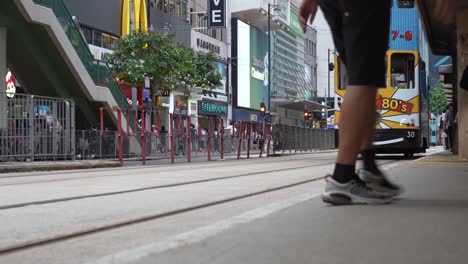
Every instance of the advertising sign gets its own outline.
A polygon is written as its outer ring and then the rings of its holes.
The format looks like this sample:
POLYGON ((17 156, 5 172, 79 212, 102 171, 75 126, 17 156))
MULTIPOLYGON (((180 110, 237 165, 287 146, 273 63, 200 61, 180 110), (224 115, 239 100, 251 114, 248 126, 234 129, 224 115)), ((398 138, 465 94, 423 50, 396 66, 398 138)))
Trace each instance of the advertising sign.
POLYGON ((268 63, 268 38, 267 34, 239 20, 237 24, 237 37, 238 59, 237 72, 237 106, 247 108, 259 110, 261 101, 265 103, 268 110, 268 63))
POLYGON ((301 36, 305 38, 306 36, 306 35, 302 30, 300 26, 298 17, 296 13, 291 10, 290 13, 290 28, 295 32, 301 36))
POLYGON ((208 0, 208 28, 225 28, 226 26, 226 0, 208 0))
POLYGON ((207 116, 227 116, 228 111, 228 107, 227 103, 218 102, 214 101, 206 100, 200 100, 202 101, 198 101, 198 115, 207 116))

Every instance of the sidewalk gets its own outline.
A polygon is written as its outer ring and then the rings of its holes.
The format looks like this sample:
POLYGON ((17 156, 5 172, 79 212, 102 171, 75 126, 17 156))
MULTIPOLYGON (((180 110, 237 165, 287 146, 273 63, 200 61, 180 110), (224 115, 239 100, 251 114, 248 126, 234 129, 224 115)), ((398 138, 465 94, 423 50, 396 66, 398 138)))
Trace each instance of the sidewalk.
MULTIPOLYGON (((0 163, 0 173, 28 172, 39 171, 75 170, 86 169, 103 168, 122 167, 118 160, 77 160, 75 161, 45 161, 23 162, 6 162, 0 163)), ((311 154, 329 153, 336 152, 336 150, 316 150, 318 151, 300 152, 293 152, 291 153, 287 152, 271 155, 272 157, 311 154)), ((158 158, 151 158, 150 156, 147 160, 147 165, 166 165, 170 164, 170 157, 158 158)), ((141 166, 142 162, 141 158, 129 158, 124 160, 123 167, 141 166)), ((207 157, 205 156, 194 156, 191 163, 208 162, 207 157)), ((178 156, 174 158, 176 164, 182 164, 187 163, 187 156, 178 156)), ((223 160, 236 160, 238 155, 226 154, 223 160)), ((209 162, 221 161, 219 154, 212 156, 212 160, 209 162)), ((259 158, 259 152, 251 154, 250 159, 255 159, 259 158)), ((244 152, 241 157, 242 160, 247 159, 244 152)), ((265 152, 262 157, 265 158, 265 152)))
POLYGON ((90 169, 97 168, 101 168, 120 167, 121 165, 118 161, 102 160, 86 160, 82 161, 46 161, 24 162, 8 162, 0 163, 0 173, 23 172, 43 171, 66 170, 90 169))
POLYGON ((241 225, 206 241, 182 249, 176 253, 168 252, 157 258, 162 263, 181 263, 188 258, 194 263, 259 263, 306 263, 323 264, 338 263, 381 264, 410 263, 415 264, 468 263, 468 161, 462 161, 445 152, 424 159, 406 162, 387 171, 394 180, 405 187, 405 193, 391 204, 376 206, 326 206, 318 197, 247 225, 241 225))

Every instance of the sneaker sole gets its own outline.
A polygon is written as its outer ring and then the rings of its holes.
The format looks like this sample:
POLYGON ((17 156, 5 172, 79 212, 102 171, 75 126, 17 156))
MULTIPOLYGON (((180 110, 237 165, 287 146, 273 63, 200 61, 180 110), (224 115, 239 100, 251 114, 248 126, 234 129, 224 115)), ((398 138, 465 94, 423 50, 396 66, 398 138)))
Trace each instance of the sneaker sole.
POLYGON ((398 190, 387 188, 378 183, 380 180, 380 178, 369 176, 371 175, 365 174, 361 174, 359 175, 361 179, 362 180, 367 183, 369 187, 376 191, 387 193, 392 196, 395 197, 400 195, 405 191, 400 186, 398 190))
POLYGON ((368 186, 372 189, 376 191, 387 193, 392 196, 395 197, 400 196, 404 191, 400 186, 400 189, 398 190, 391 189, 381 186, 383 185, 377 184, 379 183, 368 182, 368 186))
POLYGON ((391 197, 384 199, 377 199, 365 198, 358 196, 350 194, 340 193, 332 192, 334 193, 323 193, 322 196, 322 201, 333 205, 341 205, 362 204, 387 204, 391 202, 392 201, 392 197, 391 197))

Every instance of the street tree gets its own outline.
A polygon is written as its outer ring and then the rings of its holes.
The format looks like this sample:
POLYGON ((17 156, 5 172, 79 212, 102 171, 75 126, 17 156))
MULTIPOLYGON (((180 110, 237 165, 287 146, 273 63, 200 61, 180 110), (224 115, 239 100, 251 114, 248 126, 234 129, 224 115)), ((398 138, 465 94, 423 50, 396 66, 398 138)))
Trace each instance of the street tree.
POLYGON ((438 115, 442 114, 442 113, 446 108, 446 104, 447 102, 443 87, 442 88, 442 84, 439 80, 435 87, 430 90, 430 110, 433 114, 438 115))
POLYGON ((215 58, 213 54, 195 52, 176 43, 174 35, 169 35, 154 31, 136 31, 131 34, 119 40, 119 47, 115 52, 106 57, 106 61, 110 64, 117 78, 121 81, 131 86, 143 85, 145 77, 149 77, 154 91, 165 89, 181 89, 184 95, 183 98, 187 101, 191 96, 192 87, 200 87, 206 89, 212 89, 220 84, 221 77, 214 64, 215 58))

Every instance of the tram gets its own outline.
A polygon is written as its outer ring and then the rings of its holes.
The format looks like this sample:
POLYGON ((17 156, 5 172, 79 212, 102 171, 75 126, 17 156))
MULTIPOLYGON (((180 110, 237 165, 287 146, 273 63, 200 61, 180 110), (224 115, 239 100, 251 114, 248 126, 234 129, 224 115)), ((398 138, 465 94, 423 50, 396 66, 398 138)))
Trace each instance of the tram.
MULTIPOLYGON (((376 131, 373 145, 376 153, 401 153, 408 157, 412 157, 414 153, 420 153, 425 152, 431 142, 430 127, 428 75, 426 68, 426 62, 429 56, 428 44, 419 15, 415 1, 392 0, 391 23, 389 41, 389 49, 386 54, 386 87, 378 87, 378 94, 376 99, 377 113, 376 131)), ((340 108, 346 95, 347 77, 346 69, 336 52, 334 57, 335 63, 334 86, 335 94, 335 128, 339 130, 340 108)))

